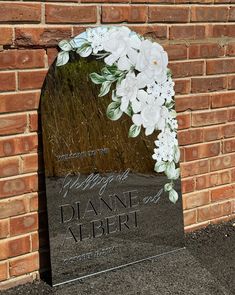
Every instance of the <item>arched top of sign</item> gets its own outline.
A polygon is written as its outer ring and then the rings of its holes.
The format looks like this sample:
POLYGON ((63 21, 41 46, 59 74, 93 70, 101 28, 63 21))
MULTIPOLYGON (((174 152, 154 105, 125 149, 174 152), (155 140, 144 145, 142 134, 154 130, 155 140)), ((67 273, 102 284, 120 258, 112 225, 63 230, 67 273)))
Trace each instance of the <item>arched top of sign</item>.
POLYGON ((169 192, 169 199, 174 203, 178 200, 178 195, 174 187, 174 180, 178 179, 180 175, 178 164, 180 156, 177 137, 177 128, 178 128, 174 106, 174 83, 172 80, 171 72, 168 67, 168 56, 161 45, 151 40, 146 39, 126 27, 103 27, 90 28, 69 41, 64 40, 59 43, 61 50, 58 55, 57 62, 57 66, 62 66, 69 61, 69 52, 74 51, 82 57, 87 57, 91 55, 104 61, 104 66, 100 73, 90 73, 90 77, 93 83, 101 85, 100 92, 97 96, 101 97, 112 91, 112 100, 107 109, 107 115, 110 120, 119 120, 123 114, 131 117, 133 123, 130 127, 129 132, 129 137, 135 137, 139 135, 141 128, 145 128, 145 135, 147 136, 158 130, 158 134, 155 143, 156 147, 152 156, 156 163, 154 169, 157 172, 164 172, 170 181, 164 185, 165 192, 169 192))

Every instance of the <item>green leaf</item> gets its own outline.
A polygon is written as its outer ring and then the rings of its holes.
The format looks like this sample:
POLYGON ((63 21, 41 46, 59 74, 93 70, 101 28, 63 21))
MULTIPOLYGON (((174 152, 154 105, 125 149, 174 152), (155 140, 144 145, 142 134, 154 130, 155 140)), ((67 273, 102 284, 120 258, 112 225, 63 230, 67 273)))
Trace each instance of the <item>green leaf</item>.
POLYGON ((128 107, 125 111, 125 113, 130 117, 132 117, 133 113, 130 103, 128 107))
POLYGON ((173 188, 173 184, 171 183, 166 183, 164 186, 165 193, 166 192, 168 192, 173 188))
POLYGON ((107 66, 106 67, 110 74, 114 74, 118 72, 116 71, 121 72, 119 71, 118 70, 118 69, 116 65, 114 64, 115 65, 107 66))
POLYGON ((168 67, 167 72, 167 77, 172 77, 172 73, 170 69, 168 67))
POLYGON ((114 121, 119 119, 122 115, 123 113, 120 109, 120 103, 118 102, 113 102, 108 105, 106 113, 108 118, 114 121))
POLYGON ((178 163, 180 159, 180 150, 178 146, 175 146, 174 149, 174 159, 175 163, 178 163))
POLYGON ((90 77, 93 83, 96 84, 101 84, 107 80, 102 76, 94 72, 90 74, 90 77))
POLYGON ((141 126, 137 126, 134 124, 130 127, 129 131, 128 136, 134 138, 132 137, 137 137, 139 134, 141 130, 141 126))
POLYGON ((156 162, 154 169, 155 171, 161 173, 159 172, 164 172, 167 166, 167 163, 163 161, 159 162, 156 162))
POLYGON ((90 43, 85 43, 75 51, 82 57, 87 57, 92 53, 92 49, 90 45, 90 43))
POLYGON ((71 51, 73 49, 69 41, 65 40, 63 40, 59 42, 58 46, 64 51, 71 51))
POLYGON ((172 188, 169 192, 169 200, 173 203, 175 204, 177 202, 178 198, 178 193, 173 189, 172 188))
POLYGON ((62 66, 66 64, 69 60, 69 52, 66 51, 62 51, 58 53, 57 61, 56 62, 56 66, 62 66))
POLYGON ((112 84, 112 82, 108 81, 104 81, 102 84, 99 95, 97 96, 101 97, 106 95, 109 91, 112 84))
POLYGON ((170 114, 172 118, 176 118, 177 114, 175 110, 171 110, 170 114))
POLYGON ((168 179, 173 179, 175 174, 175 164, 172 160, 172 162, 168 162, 167 165, 165 172, 166 176, 167 174, 168 179))
POLYGON ((112 92, 112 101, 119 102, 120 105, 121 103, 121 97, 119 97, 116 95, 116 91, 114 89, 112 92))

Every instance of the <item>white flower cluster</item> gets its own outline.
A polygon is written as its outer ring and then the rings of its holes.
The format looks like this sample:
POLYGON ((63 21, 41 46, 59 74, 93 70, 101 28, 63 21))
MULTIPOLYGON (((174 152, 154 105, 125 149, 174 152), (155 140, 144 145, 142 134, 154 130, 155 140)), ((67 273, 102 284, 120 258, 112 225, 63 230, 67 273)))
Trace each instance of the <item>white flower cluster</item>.
MULTIPOLYGON (((91 55, 104 59, 106 66, 103 70, 102 76, 96 73, 91 74, 92 81, 97 84, 101 84, 101 90, 99 96, 103 96, 109 92, 112 83, 117 83, 112 95, 113 102, 109 105, 107 112, 110 119, 115 120, 119 119, 123 113, 130 115, 133 122, 128 135, 134 137, 138 135, 142 126, 145 130, 145 134, 150 135, 156 130, 161 131, 158 138, 155 142, 156 146, 153 157, 157 163, 156 172, 165 172, 169 179, 175 179, 176 173, 175 163, 179 162, 179 151, 176 131, 178 126, 175 117, 176 115, 173 109, 174 103, 173 99, 174 95, 174 83, 167 67, 168 63, 168 57, 162 46, 157 43, 143 38, 126 27, 97 27, 99 28, 88 29, 70 41, 62 41, 58 44, 62 50, 59 54, 57 61, 58 66, 67 63, 69 59, 69 51, 75 51, 83 57, 91 55)), ((172 202, 176 201, 175 193, 173 193, 172 202)), ((172 191, 173 188, 168 187, 167 191, 172 191)))

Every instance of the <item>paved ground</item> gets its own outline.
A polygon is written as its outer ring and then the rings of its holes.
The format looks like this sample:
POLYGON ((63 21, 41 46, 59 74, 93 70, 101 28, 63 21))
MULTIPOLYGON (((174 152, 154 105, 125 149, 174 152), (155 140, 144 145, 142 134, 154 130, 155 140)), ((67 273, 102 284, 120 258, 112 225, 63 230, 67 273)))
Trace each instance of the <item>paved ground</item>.
POLYGON ((171 294, 192 295, 235 295, 235 227, 231 221, 229 223, 216 226, 211 226, 206 229, 191 234, 186 236, 186 249, 175 253, 162 256, 150 261, 146 261, 138 264, 83 280, 84 281, 66 285, 52 289, 49 285, 42 281, 20 286, 10 290, 0 293, 6 295, 32 295, 41 294, 74 295, 78 294, 85 295, 163 295, 171 294))

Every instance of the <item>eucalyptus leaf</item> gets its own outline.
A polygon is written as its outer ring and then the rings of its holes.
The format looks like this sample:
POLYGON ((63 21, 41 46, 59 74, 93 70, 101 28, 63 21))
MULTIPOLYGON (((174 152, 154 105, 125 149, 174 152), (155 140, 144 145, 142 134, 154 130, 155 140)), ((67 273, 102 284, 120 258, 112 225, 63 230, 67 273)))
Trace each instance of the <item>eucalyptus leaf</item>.
POLYGON ((141 130, 141 126, 138 126, 134 124, 130 127, 129 131, 128 136, 134 138, 132 137, 137 137, 139 134, 141 130))
POLYGON ((175 110, 171 110, 170 114, 172 118, 176 118, 177 114, 175 110))
POLYGON ((168 192, 173 188, 173 184, 171 183, 166 183, 164 186, 165 193, 166 192, 168 192))
POLYGON ((114 121, 119 119, 122 115, 123 113, 120 109, 120 103, 118 102, 113 102, 108 105, 106 113, 108 118, 114 121))
POLYGON ((69 52, 66 51, 62 51, 58 53, 57 61, 56 62, 56 66, 62 66, 66 64, 69 60, 69 52))
POLYGON ((178 163, 180 159, 180 150, 178 146, 174 146, 174 159, 175 163, 178 163))
POLYGON ((178 198, 178 193, 173 189, 172 188, 169 192, 169 200, 173 203, 175 204, 177 202, 178 198))
POLYGON ((155 171, 161 173, 159 172, 164 172, 165 171, 167 167, 167 163, 163 161, 159 162, 156 162, 154 169, 155 171))
POLYGON ((166 176, 167 174, 168 179, 173 179, 175 175, 175 164, 172 160, 172 162, 168 162, 167 165, 165 172, 166 176))
POLYGON ((93 83, 96 84, 101 84, 107 80, 102 76, 94 72, 90 74, 90 77, 93 83))
POLYGON ((104 81, 102 84, 99 95, 97 96, 101 97, 106 95, 109 91, 112 84, 112 82, 108 81, 104 81))
POLYGON ((59 42, 58 46, 64 51, 71 51, 73 49, 69 41, 65 40, 63 40, 59 42))
POLYGON ((92 49, 89 43, 85 43, 75 51, 82 57, 87 57, 92 53, 92 49))

